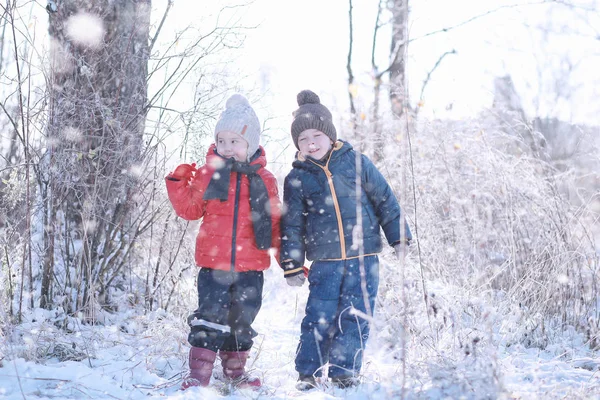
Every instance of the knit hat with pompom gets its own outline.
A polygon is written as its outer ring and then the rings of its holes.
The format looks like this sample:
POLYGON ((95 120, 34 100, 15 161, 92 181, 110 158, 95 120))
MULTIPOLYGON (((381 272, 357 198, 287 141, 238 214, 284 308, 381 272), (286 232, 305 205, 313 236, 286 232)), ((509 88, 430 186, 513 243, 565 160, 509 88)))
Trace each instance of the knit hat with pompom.
POLYGON ((249 103, 246 97, 240 94, 233 94, 226 102, 226 108, 221 114, 215 128, 215 144, 217 140, 218 133, 225 131, 233 132, 241 136, 248 144, 248 158, 250 159, 259 148, 260 140, 261 126, 258 118, 255 112, 249 103))
POLYGON ((337 133, 332 121, 332 114, 326 107, 321 104, 319 96, 310 90, 304 90, 297 94, 297 101, 300 108, 293 112, 294 119, 291 126, 291 132, 293 141, 298 150, 298 136, 304 131, 310 129, 315 129, 320 131, 327 135, 335 143, 337 139, 337 133))

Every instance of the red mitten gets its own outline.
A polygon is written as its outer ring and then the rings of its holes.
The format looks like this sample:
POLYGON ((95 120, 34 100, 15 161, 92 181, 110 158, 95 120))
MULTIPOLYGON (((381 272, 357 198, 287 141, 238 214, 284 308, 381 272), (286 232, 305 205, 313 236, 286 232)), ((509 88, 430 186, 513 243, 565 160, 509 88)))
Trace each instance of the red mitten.
POLYGON ((175 170, 175 171, 170 174, 171 177, 180 180, 189 180, 193 175, 193 174, 196 170, 196 165, 197 164, 194 163, 190 164, 182 164, 178 166, 175 170))

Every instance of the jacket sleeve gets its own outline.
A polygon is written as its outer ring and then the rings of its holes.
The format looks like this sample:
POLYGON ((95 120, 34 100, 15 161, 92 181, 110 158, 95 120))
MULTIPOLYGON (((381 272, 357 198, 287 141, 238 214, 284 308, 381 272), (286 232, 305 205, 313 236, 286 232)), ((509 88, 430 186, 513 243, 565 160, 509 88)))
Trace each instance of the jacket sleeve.
POLYGON ((284 276, 288 277, 304 273, 302 266, 305 260, 305 242, 306 214, 304 208, 303 191, 301 182, 293 171, 285 178, 284 185, 284 209, 281 218, 281 247, 280 264, 284 270, 284 276))
POLYGON ((277 182, 273 175, 269 174, 264 179, 269 195, 271 213, 272 239, 272 243, 271 248, 275 250, 274 256, 278 263, 280 263, 281 241, 281 235, 280 230, 282 207, 281 201, 279 197, 277 182))
MULTIPOLYGON (((383 230, 389 244, 393 246, 402 240, 400 231, 401 209, 399 204, 391 188, 381 173, 375 166, 366 156, 362 155, 362 185, 370 201, 374 208, 379 223, 383 230)), ((412 240, 412 235, 408 224, 405 219, 405 235, 404 239, 408 241, 412 240)))
POLYGON ((204 215, 206 202, 202 197, 206 188, 203 185, 201 177, 205 167, 200 167, 190 179, 180 179, 173 177, 170 173, 165 179, 169 199, 177 215, 182 218, 188 220, 195 220, 200 219, 204 215))

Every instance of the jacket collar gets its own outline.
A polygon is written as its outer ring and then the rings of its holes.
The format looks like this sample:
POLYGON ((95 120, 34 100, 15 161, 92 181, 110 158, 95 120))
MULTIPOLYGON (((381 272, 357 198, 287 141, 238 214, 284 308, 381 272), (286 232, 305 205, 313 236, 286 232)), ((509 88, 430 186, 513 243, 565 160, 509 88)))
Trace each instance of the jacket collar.
POLYGON ((319 168, 319 169, 323 167, 333 160, 337 159, 343 154, 353 149, 351 144, 342 140, 339 140, 334 143, 333 147, 329 153, 321 160, 316 160, 309 157, 305 157, 299 152, 296 153, 296 159, 293 163, 293 167, 297 167, 306 169, 319 168))

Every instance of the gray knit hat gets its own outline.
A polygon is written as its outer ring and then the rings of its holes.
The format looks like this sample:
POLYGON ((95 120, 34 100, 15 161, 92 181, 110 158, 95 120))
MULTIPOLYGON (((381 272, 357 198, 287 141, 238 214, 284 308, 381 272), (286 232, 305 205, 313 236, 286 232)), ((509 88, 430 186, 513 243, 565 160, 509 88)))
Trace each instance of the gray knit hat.
POLYGON ((216 143, 218 133, 225 131, 230 131, 239 135, 248 142, 248 158, 252 157, 259 147, 260 141, 261 126, 258 117, 249 103, 246 97, 240 94, 233 94, 226 102, 226 108, 221 114, 215 128, 215 141, 216 143))
POLYGON ((297 94, 297 101, 300 108, 293 112, 294 119, 291 126, 291 133, 294 144, 298 149, 298 138, 301 133, 308 129, 316 129, 324 133, 335 143, 337 139, 337 133, 332 121, 332 114, 326 107, 321 104, 319 96, 310 90, 304 90, 297 94))

